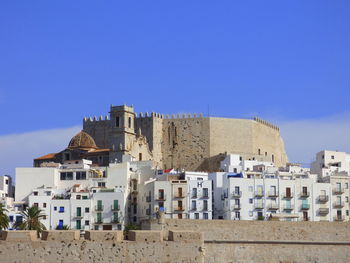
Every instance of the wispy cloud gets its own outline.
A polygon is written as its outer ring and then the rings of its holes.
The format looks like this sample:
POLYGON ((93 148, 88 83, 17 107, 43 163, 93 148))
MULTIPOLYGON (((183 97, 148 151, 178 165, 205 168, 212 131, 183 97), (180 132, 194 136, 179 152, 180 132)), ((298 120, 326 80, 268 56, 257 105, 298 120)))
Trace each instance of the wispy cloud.
POLYGON ((278 122, 281 129, 282 136, 284 139, 287 152, 290 161, 303 163, 307 164, 313 161, 317 152, 327 149, 330 150, 334 150, 350 152, 350 112, 345 112, 345 113, 318 119, 313 119, 305 120, 278 122))
POLYGON ((71 137, 81 130, 81 126, 73 126, 75 127, 45 130, 16 134, 4 135, 0 136, 0 175, 4 174, 15 175, 15 167, 29 167, 33 165, 33 159, 48 153, 54 153, 64 149, 68 144, 71 137))

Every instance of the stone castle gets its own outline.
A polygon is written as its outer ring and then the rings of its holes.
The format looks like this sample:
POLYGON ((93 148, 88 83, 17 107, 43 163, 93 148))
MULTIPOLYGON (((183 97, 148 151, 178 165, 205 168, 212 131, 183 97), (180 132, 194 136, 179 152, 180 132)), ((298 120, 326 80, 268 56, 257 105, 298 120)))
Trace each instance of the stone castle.
POLYGON ((83 118, 83 132, 91 136, 99 149, 109 149, 109 162, 122 161, 123 154, 129 154, 136 160, 153 160, 159 168, 164 169, 175 168, 196 171, 218 171, 220 162, 228 154, 239 154, 245 159, 273 162, 278 166, 284 166, 288 160, 280 133, 279 128, 259 118, 247 119, 239 119, 212 117, 205 117, 201 114, 185 115, 164 115, 157 113, 135 114, 133 106, 115 106, 111 105, 109 115, 105 117, 83 118))

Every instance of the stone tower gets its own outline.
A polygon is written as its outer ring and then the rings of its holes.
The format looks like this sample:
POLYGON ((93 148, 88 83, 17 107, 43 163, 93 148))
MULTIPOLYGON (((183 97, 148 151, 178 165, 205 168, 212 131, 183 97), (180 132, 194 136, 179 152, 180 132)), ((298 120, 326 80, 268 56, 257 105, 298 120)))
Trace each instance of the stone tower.
POLYGON ((109 149, 111 149, 110 157, 110 161, 114 161, 117 159, 118 162, 120 162, 123 154, 128 154, 131 150, 132 144, 135 139, 136 134, 135 133, 135 129, 134 125, 135 121, 135 114, 133 108, 125 105, 121 106, 111 106, 110 111, 109 144, 109 149))

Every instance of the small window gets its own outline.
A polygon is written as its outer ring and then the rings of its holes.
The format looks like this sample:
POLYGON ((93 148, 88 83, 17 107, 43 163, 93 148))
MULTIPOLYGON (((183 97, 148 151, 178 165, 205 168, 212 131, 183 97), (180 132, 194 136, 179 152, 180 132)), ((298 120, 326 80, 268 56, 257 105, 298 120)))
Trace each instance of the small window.
POLYGON ((36 191, 34 192, 33 193, 34 196, 38 196, 38 192, 36 191))
POLYGON ((34 206, 39 207, 39 204, 38 203, 34 203, 34 206))
POLYGON ((86 180, 86 172, 84 171, 79 171, 81 172, 76 172, 76 180, 86 180))
POLYGON ((139 153, 139 161, 142 161, 142 153, 139 153))
POLYGON ((120 127, 120 118, 118 115, 116 118, 115 125, 116 123, 116 127, 120 127))
POLYGON ((59 209, 59 213, 64 213, 64 207, 60 207, 59 209))
POLYGON ((85 207, 85 213, 89 213, 89 207, 85 207))
POLYGON ((208 219, 208 213, 203 213, 203 219, 208 219))
POLYGON ((14 218, 13 216, 9 216, 9 221, 12 222, 13 222, 14 218))
POLYGON ((9 180, 7 179, 6 178, 5 184, 8 185, 9 184, 9 180))
POLYGON ((83 200, 87 200, 88 198, 88 196, 84 195, 82 197, 83 200))
POLYGON ((332 154, 331 159, 335 159, 335 158, 332 154))
POLYGON ((47 204, 45 203, 43 203, 43 208, 46 208, 47 206, 47 204))
POLYGON ((131 117, 129 117, 128 120, 128 127, 131 128, 131 117))
POLYGON ((43 220, 46 220, 47 218, 45 214, 43 217, 43 220))
POLYGON ((250 205, 251 204, 253 204, 253 199, 251 197, 249 200, 250 205))
POLYGON ((261 155, 261 149, 258 149, 258 155, 261 155))
POLYGON ((199 219, 199 213, 195 213, 195 219, 199 219))
POLYGON ((267 152, 265 152, 265 156, 267 156, 267 152))
POLYGON ((57 211, 57 207, 55 205, 54 210, 55 211, 57 211))
POLYGON ((85 224, 87 227, 90 223, 89 222, 89 220, 85 220, 85 224))
POLYGON ((76 198, 78 200, 82 199, 81 198, 81 195, 77 195, 76 198))

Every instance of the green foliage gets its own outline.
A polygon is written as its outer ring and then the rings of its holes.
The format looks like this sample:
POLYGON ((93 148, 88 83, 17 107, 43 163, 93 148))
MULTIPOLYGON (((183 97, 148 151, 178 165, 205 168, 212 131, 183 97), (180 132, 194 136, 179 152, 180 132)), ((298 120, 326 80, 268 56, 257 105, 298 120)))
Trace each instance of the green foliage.
POLYGON ((264 220, 264 216, 258 216, 257 220, 259 220, 263 221, 264 220))
POLYGON ((67 225, 63 225, 62 227, 58 226, 57 225, 56 230, 70 230, 70 227, 67 225))
POLYGON ((33 206, 28 208, 20 214, 24 217, 22 222, 15 223, 14 227, 23 230, 37 230, 38 234, 42 232, 42 231, 47 229, 45 227, 41 221, 43 218, 44 220, 45 214, 43 214, 41 208, 40 210, 37 206, 33 206))
POLYGON ((1 202, 0 205, 0 230, 4 230, 8 228, 9 224, 8 216, 7 216, 5 212, 6 212, 6 209, 5 209, 3 204, 1 202))
POLYGON ((131 230, 138 230, 141 228, 138 225, 130 223, 131 224, 125 225, 124 230, 124 236, 127 241, 128 238, 128 232, 131 230))

